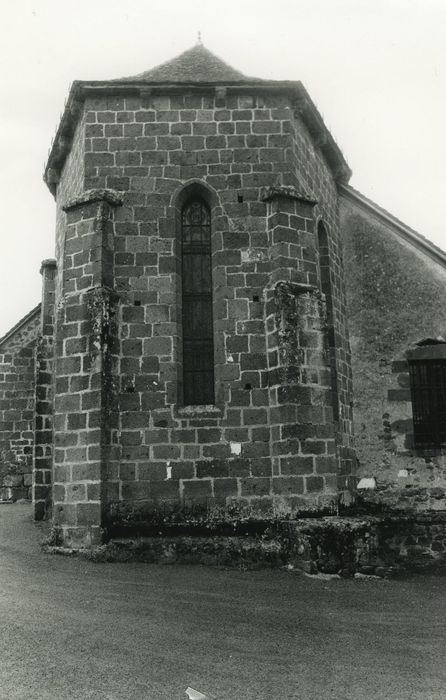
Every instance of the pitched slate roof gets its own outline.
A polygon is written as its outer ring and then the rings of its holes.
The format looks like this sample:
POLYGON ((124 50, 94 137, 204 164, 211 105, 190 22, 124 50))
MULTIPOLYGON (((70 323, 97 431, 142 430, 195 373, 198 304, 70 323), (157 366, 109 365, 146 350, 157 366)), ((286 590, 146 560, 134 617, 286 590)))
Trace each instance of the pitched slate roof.
POLYGON ((152 83, 215 82, 232 82, 247 81, 251 82, 256 79, 248 77, 228 64, 208 50, 200 41, 194 46, 168 61, 144 72, 131 77, 121 78, 116 82, 127 82, 133 80, 139 81, 146 80, 152 83))
POLYGON ((72 85, 65 109, 49 153, 44 175, 44 179, 54 196, 63 166, 70 149, 75 128, 83 108, 83 102, 87 96, 116 95, 143 95, 146 91, 177 92, 183 88, 192 91, 199 91, 213 89, 221 86, 235 93, 245 90, 264 92, 286 93, 291 96, 302 119, 313 136, 319 140, 321 149, 337 180, 348 181, 351 171, 333 137, 328 130, 318 110, 300 81, 274 80, 265 80, 248 76, 233 68, 207 49, 200 42, 191 48, 167 62, 134 76, 102 81, 75 81, 72 85))

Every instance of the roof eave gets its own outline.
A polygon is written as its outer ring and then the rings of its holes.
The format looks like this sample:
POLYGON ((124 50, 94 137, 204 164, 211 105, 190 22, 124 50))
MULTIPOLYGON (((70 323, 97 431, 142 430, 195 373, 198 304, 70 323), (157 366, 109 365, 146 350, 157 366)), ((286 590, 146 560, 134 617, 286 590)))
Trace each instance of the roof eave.
POLYGON ((352 174, 352 172, 342 152, 325 123, 322 116, 303 84, 300 81, 296 84, 299 88, 300 98, 296 106, 297 110, 301 116, 317 146, 319 146, 333 172, 335 179, 338 183, 347 184, 352 174))
POLYGON ((83 81, 74 81, 71 86, 62 116, 54 138, 51 144, 47 162, 44 171, 43 178, 54 197, 65 160, 69 152, 79 116, 82 110, 82 103, 83 99, 82 94, 83 81))

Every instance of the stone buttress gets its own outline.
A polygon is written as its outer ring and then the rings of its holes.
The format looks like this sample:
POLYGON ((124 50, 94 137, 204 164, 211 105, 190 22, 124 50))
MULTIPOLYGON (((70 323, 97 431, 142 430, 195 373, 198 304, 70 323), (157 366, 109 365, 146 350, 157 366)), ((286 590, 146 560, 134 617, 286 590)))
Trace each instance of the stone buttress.
POLYGON ((122 202, 114 193, 105 190, 88 192, 64 206, 67 218, 62 264, 62 294, 57 300, 55 320, 53 504, 53 519, 56 526, 61 528, 65 543, 97 544, 101 538, 102 510, 106 496, 108 470, 113 468, 112 430, 116 420, 116 407, 113 403, 113 384, 116 374, 117 333, 115 315, 117 298, 113 288, 113 209, 122 202))

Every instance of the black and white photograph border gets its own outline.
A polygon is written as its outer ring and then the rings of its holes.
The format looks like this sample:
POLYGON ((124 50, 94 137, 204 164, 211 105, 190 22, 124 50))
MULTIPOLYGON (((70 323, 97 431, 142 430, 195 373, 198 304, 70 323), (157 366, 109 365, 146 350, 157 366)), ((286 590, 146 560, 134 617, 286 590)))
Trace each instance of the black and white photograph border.
POLYGON ((440 700, 445 697, 444 636, 446 549, 446 234, 443 221, 446 139, 446 7, 442 0, 204 1, 96 0, 69 5, 51 0, 23 0, 4 9, 0 32, 2 79, 0 191, 2 195, 0 346, 0 694, 2 698, 258 700, 275 697, 295 699, 440 700))

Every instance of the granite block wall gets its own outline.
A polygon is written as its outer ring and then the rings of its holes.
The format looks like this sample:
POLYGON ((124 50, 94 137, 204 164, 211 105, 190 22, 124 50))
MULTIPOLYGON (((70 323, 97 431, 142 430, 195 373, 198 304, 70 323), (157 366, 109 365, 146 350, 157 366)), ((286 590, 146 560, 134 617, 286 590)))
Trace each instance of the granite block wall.
POLYGON ((33 483, 32 496, 35 520, 39 520, 50 517, 52 502, 52 462, 54 450, 53 417, 54 371, 54 314, 56 271, 56 261, 52 259, 47 259, 42 262, 41 270, 42 278, 42 297, 39 334, 36 350, 36 360, 34 394, 35 398, 34 405, 33 475, 33 483))
POLYGON ((439 510, 445 507, 446 470, 445 457, 440 449, 434 454, 413 450, 413 428, 408 369, 406 354, 417 343, 427 338, 446 337, 445 291, 446 271, 442 266, 392 232, 392 228, 347 202, 343 202, 342 213, 345 259, 349 273, 346 277, 354 388, 355 440, 359 463, 357 476, 367 478, 374 488, 360 489, 361 498, 374 506, 390 509, 411 510, 439 510))
MULTIPOLYGON (((304 176, 296 177, 300 157, 296 139, 310 139, 297 118, 290 96, 279 94, 228 94, 203 92, 86 98, 82 123, 85 127, 84 154, 84 197, 66 204, 60 227, 65 233, 58 246, 58 279, 56 299, 55 499, 60 527, 77 529, 82 539, 83 507, 96 508, 94 541, 100 525, 133 512, 172 514, 179 511, 199 517, 272 517, 301 510, 336 506, 339 492, 351 489, 350 470, 340 467, 350 460, 349 418, 335 427, 325 301, 319 287, 315 205, 326 218, 338 246, 337 194, 333 175, 321 155, 299 166, 304 176), (183 203, 199 195, 211 210, 215 385, 215 405, 198 407, 182 405, 181 249, 180 222, 183 203), (107 296, 110 338, 93 341, 88 296, 95 290, 107 296), (94 449, 86 444, 92 414, 83 399, 94 389, 97 401, 98 441, 101 457, 92 457, 94 449), (92 198, 103 207, 117 192, 123 201, 104 217, 84 206, 92 198), (113 358, 99 370, 91 359, 105 343, 113 358), (91 471, 73 479, 79 464, 91 464, 91 471), (90 498, 94 484, 101 493, 90 498), (299 435, 295 424, 304 425, 299 435)), ((339 395, 349 407, 348 348, 347 338, 338 333, 339 395)), ((344 329, 340 257, 333 268, 335 326, 344 329)), ((67 187, 58 186, 57 199, 65 197, 67 187)))
POLYGON ((31 497, 33 458, 34 431, 35 367, 35 355, 40 325, 40 307, 37 307, 0 342, 0 500, 14 500, 31 497))

